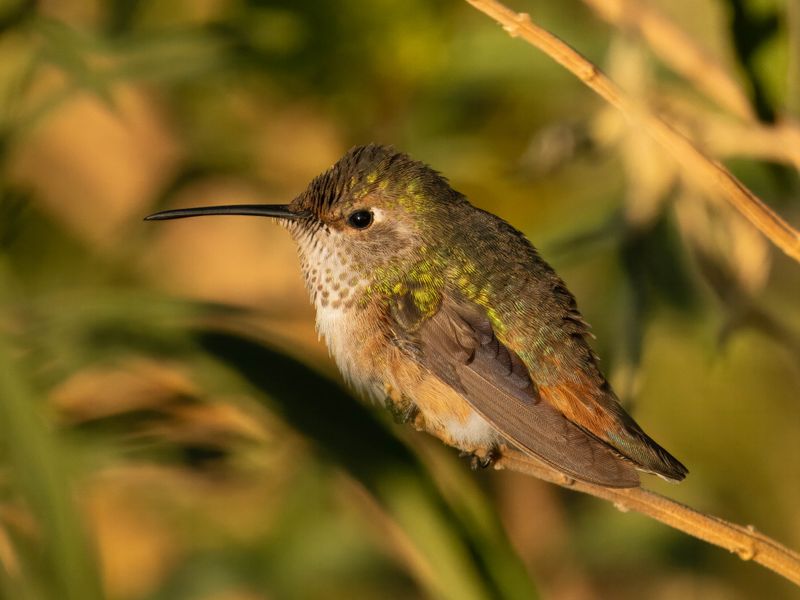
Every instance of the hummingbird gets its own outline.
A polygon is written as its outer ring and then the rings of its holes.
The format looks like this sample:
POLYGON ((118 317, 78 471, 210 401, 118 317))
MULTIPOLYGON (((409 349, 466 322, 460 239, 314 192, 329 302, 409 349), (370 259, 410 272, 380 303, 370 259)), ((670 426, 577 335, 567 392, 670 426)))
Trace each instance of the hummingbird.
POLYGON ((575 297, 522 233, 500 218, 474 206, 437 171, 390 147, 372 144, 351 149, 288 204, 214 206, 161 211, 145 220, 161 220, 211 215, 248 215, 272 218, 282 225, 296 242, 305 283, 316 310, 316 325, 345 380, 364 396, 384 405, 400 420, 429 433, 472 458, 473 466, 491 466, 509 446, 545 463, 572 478, 609 487, 637 487, 640 471, 680 482, 689 470, 646 434, 622 406, 599 367, 589 341, 589 327, 578 310, 575 297))

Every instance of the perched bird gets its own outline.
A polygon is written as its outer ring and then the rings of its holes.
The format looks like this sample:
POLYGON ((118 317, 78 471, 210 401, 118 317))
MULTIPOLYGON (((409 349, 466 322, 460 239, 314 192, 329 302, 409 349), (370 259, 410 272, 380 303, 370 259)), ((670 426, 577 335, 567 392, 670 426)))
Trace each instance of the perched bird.
POLYGON ((474 464, 488 465, 498 458, 504 447, 512 446, 574 478, 606 486, 631 487, 639 485, 638 469, 678 482, 689 472, 681 463, 649 437, 623 409, 597 364, 597 358, 587 341, 588 328, 566 286, 525 237, 505 221, 472 205, 432 168, 388 147, 372 145, 353 148, 288 205, 234 205, 162 211, 146 218, 156 220, 209 215, 251 215, 273 217, 287 229, 297 243, 305 282, 316 309, 316 324, 345 379, 358 390, 388 407, 395 415, 472 456, 474 464))

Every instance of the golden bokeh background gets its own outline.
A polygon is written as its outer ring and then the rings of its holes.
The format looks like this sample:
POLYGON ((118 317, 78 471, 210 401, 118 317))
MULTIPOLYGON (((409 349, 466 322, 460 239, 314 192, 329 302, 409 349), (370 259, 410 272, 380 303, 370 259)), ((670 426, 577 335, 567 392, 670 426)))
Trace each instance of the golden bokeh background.
MULTIPOLYGON (((459 0, 40 0, 0 1, 0 578, 2 597, 138 600, 219 600, 371 598, 792 598, 798 590, 756 565, 610 505, 510 472, 471 472, 453 451, 347 396, 315 330, 293 245, 286 232, 263 219, 221 218, 144 224, 143 216, 160 209, 210 203, 287 202, 354 144, 389 143, 434 166, 473 201, 522 229, 568 283, 594 330, 603 367, 636 420, 690 468, 690 476, 677 487, 647 476, 646 485, 692 506, 756 528, 797 549, 800 538, 800 270, 719 198, 706 195, 660 148, 560 68, 459 0)), ((664 114, 797 227, 799 223, 800 5, 797 0, 522 0, 513 3, 596 61, 632 95, 664 114), (681 34, 662 48, 642 28, 644 8, 681 34), (708 69, 683 71, 668 59, 686 48, 700 48, 708 69), (714 86, 717 71, 729 79, 730 89, 714 86)))

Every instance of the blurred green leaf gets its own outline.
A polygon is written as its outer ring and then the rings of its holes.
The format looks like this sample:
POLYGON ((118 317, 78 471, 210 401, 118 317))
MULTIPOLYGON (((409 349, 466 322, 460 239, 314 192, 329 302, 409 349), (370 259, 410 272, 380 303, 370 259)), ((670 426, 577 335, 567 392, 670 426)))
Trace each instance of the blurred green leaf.
POLYGON ((496 521, 490 522, 490 527, 496 527, 487 539, 486 530, 479 536, 445 502, 422 464, 363 407, 334 384, 295 360, 255 342, 234 335, 217 332, 199 334, 199 342, 212 355, 240 374, 259 391, 266 394, 271 408, 275 410, 293 427, 314 441, 320 455, 340 465, 367 488, 398 522, 425 557, 435 575, 435 580, 426 582, 432 595, 441 598, 533 598, 535 594, 519 562, 496 521))
POLYGON ((0 436, 13 473, 15 485, 41 527, 42 546, 27 557, 26 568, 36 571, 23 573, 28 579, 27 593, 41 593, 43 597, 76 600, 100 600, 102 596, 94 555, 86 539, 82 517, 75 507, 73 483, 70 475, 70 466, 63 447, 45 426, 38 412, 41 408, 31 387, 21 374, 19 365, 4 340, 0 337, 0 436))
MULTIPOLYGON (((109 597, 119 600, 269 596, 283 598, 533 597, 532 584, 509 540, 535 565, 537 580, 550 596, 635 597, 645 588, 653 596, 793 598, 793 591, 729 558, 636 520, 489 474, 474 476, 439 442, 391 428, 312 368, 304 366, 266 342, 196 328, 198 322, 267 322, 309 342, 310 321, 286 247, 269 229, 237 230, 213 240, 238 275, 198 265, 209 241, 177 226, 145 228, 138 219, 151 210, 238 195, 289 197, 352 143, 389 142, 440 169, 473 201, 526 232, 564 276, 598 335, 596 347, 613 372, 636 370, 637 420, 691 466, 694 476, 668 494, 772 531, 796 531, 800 478, 790 476, 800 462, 797 410, 800 270, 776 256, 773 275, 748 290, 747 303, 711 302, 708 283, 732 287, 687 260, 686 225, 666 214, 651 227, 632 232, 622 216, 623 201, 635 202, 610 122, 603 134, 605 106, 561 68, 510 38, 463 2, 416 0, 343 1, 235 0, 152 2, 121 0, 36 2, 7 0, 0 3, 0 256, 5 268, 0 293, 0 522, 20 560, 21 576, 0 575, 1 597, 36 600, 93 590, 98 560, 80 525, 78 511, 94 521, 97 482, 117 475, 127 503, 105 516, 124 533, 110 541, 94 529, 109 597), (388 520, 434 577, 408 577, 411 566, 376 543, 371 510, 388 520), (217 412, 191 420, 210 406, 241 412, 266 432, 260 441, 218 429, 217 412), (157 403, 159 379, 137 371, 137 361, 156 365, 183 383, 157 403), (117 234, 105 244, 75 227, 72 219, 99 220, 117 234), (57 398, 77 384, 83 418, 67 419, 57 398), (297 441, 273 415, 279 414, 317 450, 283 462, 297 441), (21 505, 40 523, 40 538, 12 521, 21 505), (537 136, 553 123, 592 124, 577 131, 537 136), (274 270, 255 260, 255 251, 281 254, 274 270), (155 539, 130 539, 155 521, 155 539), (301 325, 286 317, 289 303, 305 320, 301 325), (132 380, 136 393, 132 399, 116 382, 132 380), (276 285, 292 288, 276 303, 276 285), (87 491, 73 507, 73 488, 87 491), (90 206, 79 194, 99 192, 90 206), (717 345, 721 322, 727 345, 717 345)), ((723 5, 707 0, 659 4, 724 63, 730 47, 765 122, 780 116, 791 88, 784 4, 776 0, 731 0, 723 5)), ((610 43, 628 33, 601 26, 582 3, 535 3, 535 18, 602 65, 610 43)), ((798 174, 744 157, 727 162, 741 180, 794 223, 798 174)), ((703 113, 712 109, 667 68, 652 73, 658 103, 675 93, 703 113)))

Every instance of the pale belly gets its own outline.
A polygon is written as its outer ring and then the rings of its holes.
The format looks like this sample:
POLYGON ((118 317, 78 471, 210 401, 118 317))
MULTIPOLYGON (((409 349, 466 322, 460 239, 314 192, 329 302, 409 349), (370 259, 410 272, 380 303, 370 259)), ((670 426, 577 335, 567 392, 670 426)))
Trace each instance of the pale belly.
POLYGON ((372 335, 367 325, 370 321, 368 311, 356 315, 351 312, 346 315, 342 309, 328 306, 317 306, 317 331, 325 340, 329 350, 345 380, 361 394, 383 405, 392 404, 402 412, 415 405, 419 414, 414 422, 416 426, 438 437, 448 444, 463 450, 483 452, 489 450, 502 440, 502 436, 457 392, 403 353, 401 349, 378 336, 372 335))

